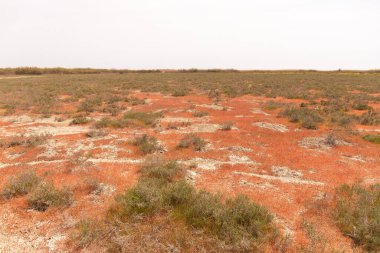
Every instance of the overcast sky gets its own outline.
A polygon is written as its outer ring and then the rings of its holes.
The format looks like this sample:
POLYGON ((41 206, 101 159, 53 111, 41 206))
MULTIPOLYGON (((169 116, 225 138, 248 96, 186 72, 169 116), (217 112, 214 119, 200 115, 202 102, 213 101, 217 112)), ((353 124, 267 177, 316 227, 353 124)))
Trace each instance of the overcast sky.
POLYGON ((31 66, 52 67, 57 66, 72 67, 121 68, 137 69, 158 68, 225 68, 248 69, 368 69, 380 68, 380 0, 193 0, 189 1, 171 0, 0 0, 0 67, 31 66))

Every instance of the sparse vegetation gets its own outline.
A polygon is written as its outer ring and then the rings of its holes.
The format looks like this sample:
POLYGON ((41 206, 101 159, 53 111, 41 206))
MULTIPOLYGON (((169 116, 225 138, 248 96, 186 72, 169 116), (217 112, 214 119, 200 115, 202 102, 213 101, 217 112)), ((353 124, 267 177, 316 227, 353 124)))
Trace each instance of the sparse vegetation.
POLYGON ((8 148, 18 146, 33 147, 44 144, 51 136, 50 134, 39 134, 37 135, 31 135, 27 136, 25 135, 21 135, 10 137, 3 139, 0 140, 0 148, 8 148))
POLYGON ((1 194, 2 197, 7 199, 11 198, 28 194, 32 189, 38 185, 41 180, 41 178, 32 170, 28 170, 14 177, 10 178, 5 186, 2 191, 1 194))
POLYGON ((256 248, 263 243, 275 240, 279 235, 273 223, 273 218, 266 209, 251 202, 244 196, 238 196, 234 198, 223 201, 219 195, 212 194, 205 191, 199 191, 189 184, 180 178, 176 179, 182 172, 178 165, 172 162, 162 164, 154 163, 154 166, 146 166, 141 170, 142 174, 140 180, 135 186, 116 198, 116 204, 109 210, 109 218, 126 222, 133 222, 135 217, 144 217, 148 219, 165 210, 172 214, 174 218, 180 221, 184 221, 187 226, 202 230, 211 235, 228 244, 233 246, 235 250, 251 250, 256 248))
POLYGON ((180 140, 179 145, 178 143, 177 148, 188 148, 192 147, 195 151, 202 151, 204 148, 206 144, 204 140, 197 136, 193 134, 189 134, 184 137, 184 138, 180 140))
POLYGON ((38 211, 46 211, 50 207, 61 207, 68 206, 72 203, 73 199, 72 192, 67 188, 60 190, 56 189, 52 183, 48 182, 41 182, 32 193, 28 196, 28 203, 29 207, 38 211))
POLYGON ((144 135, 140 137, 136 137, 132 142, 133 145, 137 147, 139 151, 143 154, 150 154, 155 152, 161 150, 161 146, 159 145, 157 140, 155 137, 144 134, 144 135))
POLYGON ((103 137, 108 135, 108 131, 104 129, 94 129, 90 130, 87 134, 86 133, 87 137, 94 138, 99 137, 103 137))
POLYGON ((227 121, 221 124, 221 128, 220 129, 224 131, 228 131, 232 129, 233 125, 233 122, 229 121, 227 121))
POLYGON ((70 124, 73 125, 80 125, 88 123, 90 120, 86 117, 81 115, 79 116, 74 117, 74 118, 71 122, 70 124))
POLYGON ((300 108, 290 107, 292 108, 287 108, 280 112, 280 115, 288 118, 290 122, 299 123, 297 122, 301 123, 301 126, 307 129, 316 129, 318 128, 318 124, 323 122, 323 118, 321 118, 317 112, 313 110, 305 108, 300 108))
POLYGON ((195 111, 194 113, 193 111, 193 116, 196 117, 203 117, 208 115, 208 113, 203 111, 195 111))
POLYGON ((378 252, 380 249, 380 235, 379 231, 380 221, 380 184, 370 186, 369 188, 364 188, 358 185, 348 186, 350 185, 344 185, 338 188, 336 191, 335 197, 336 207, 334 211, 334 217, 337 224, 342 233, 353 240, 356 245, 362 246, 369 252, 378 252))
POLYGON ((380 134, 371 134, 363 136, 363 139, 370 142, 377 144, 380 144, 380 134))

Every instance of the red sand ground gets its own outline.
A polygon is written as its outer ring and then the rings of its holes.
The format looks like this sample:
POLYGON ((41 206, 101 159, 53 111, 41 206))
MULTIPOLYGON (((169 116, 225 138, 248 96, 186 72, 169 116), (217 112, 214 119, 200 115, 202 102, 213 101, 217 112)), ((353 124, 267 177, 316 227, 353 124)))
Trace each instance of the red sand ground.
MULTIPOLYGON (((380 178, 379 147, 364 141, 358 136, 341 133, 340 135, 346 142, 335 147, 314 146, 304 140, 309 137, 324 138, 328 133, 327 127, 323 127, 319 130, 306 130, 277 116, 278 110, 265 110, 264 106, 269 99, 260 97, 246 96, 230 99, 225 99, 216 106, 207 96, 170 97, 155 93, 148 94, 136 92, 133 96, 148 99, 149 104, 133 106, 133 110, 150 111, 163 110, 164 117, 155 129, 142 128, 138 129, 111 129, 109 135, 104 137, 90 138, 86 136, 90 126, 69 126, 70 121, 57 122, 53 118, 41 120, 33 117, 17 116, 0 117, 0 134, 5 137, 24 133, 29 134, 46 132, 53 135, 47 144, 32 148, 18 147, 3 149, 0 155, 0 167, 2 174, 0 181, 0 187, 4 186, 8 177, 31 167, 59 187, 68 186, 73 189, 75 200, 73 205, 65 209, 50 208, 47 212, 39 212, 27 209, 26 196, 0 202, 0 252, 63 252, 72 248, 68 243, 78 221, 87 218, 102 218, 112 202, 115 195, 122 192, 137 180, 139 164, 144 157, 128 142, 136 136, 145 133, 155 136, 165 147, 165 157, 189 164, 194 164, 193 175, 194 184, 199 188, 203 188, 229 196, 241 193, 248 195, 252 200, 267 207, 275 215, 278 226, 294 240, 294 247, 307 243, 308 239, 302 226, 304 220, 314 225, 327 244, 327 248, 351 251, 351 242, 342 235, 323 211, 315 208, 314 201, 324 195, 330 196, 336 186, 346 183, 350 184, 360 182, 365 184, 378 183, 380 178), (196 152, 190 149, 176 150, 176 145, 185 134, 194 131, 209 144, 204 152, 196 152), (103 194, 90 194, 86 182, 91 179, 95 179, 104 184, 103 194), (220 131, 220 124, 227 121, 235 123, 231 131, 220 131), (177 129, 167 129, 169 122, 179 125, 187 120, 191 123, 177 129), (191 114, 195 110, 208 112, 208 116, 197 118, 191 114), (88 161, 81 163, 71 157, 83 157, 90 153, 88 161)), ((359 131, 380 132, 380 128, 358 126, 359 131)), ((300 103, 305 101, 276 98, 277 102, 292 103, 300 103)), ((64 105, 60 110, 73 110, 74 107, 64 105)))

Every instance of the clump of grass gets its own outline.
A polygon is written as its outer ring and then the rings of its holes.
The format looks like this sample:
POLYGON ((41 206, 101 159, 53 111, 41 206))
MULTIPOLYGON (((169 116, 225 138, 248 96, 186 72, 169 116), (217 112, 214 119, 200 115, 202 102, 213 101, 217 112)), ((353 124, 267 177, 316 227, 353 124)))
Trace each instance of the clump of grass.
POLYGON ((329 133, 326 137, 324 141, 324 143, 328 146, 332 147, 336 146, 337 143, 337 139, 335 135, 331 133, 329 133))
POLYGON ((144 134, 143 136, 135 138, 132 142, 133 145, 137 147, 140 152, 144 154, 150 154, 155 152, 161 149, 160 145, 159 145, 157 140, 155 137, 144 134))
POLYGON ((73 196, 71 191, 67 188, 60 190, 56 189, 52 183, 48 182, 41 182, 36 188, 30 195, 28 198, 28 205, 29 207, 38 211, 46 211, 50 207, 60 207, 69 206, 73 200, 73 196))
POLYGON ((1 196, 7 199, 9 199, 18 196, 22 196, 28 194, 34 187, 40 183, 41 179, 35 172, 36 171, 29 170, 31 171, 26 171, 22 173, 15 177, 10 178, 7 183, 3 189, 1 193, 1 196))
POLYGON ((267 110, 273 110, 284 107, 286 105, 283 103, 277 102, 273 100, 271 100, 269 101, 265 104, 263 108, 267 110))
POLYGON ((318 128, 318 124, 323 122, 323 118, 319 116, 319 114, 314 110, 309 109, 305 108, 299 108, 292 107, 284 109, 280 112, 280 116, 283 116, 288 118, 290 122, 301 123, 301 126, 307 129, 316 129, 318 128))
POLYGON ((368 104, 364 103, 359 101, 359 102, 354 103, 352 107, 353 109, 358 110, 370 110, 371 108, 368 104))
POLYGON ((136 97, 130 96, 132 97, 127 97, 129 98, 125 99, 125 102, 127 102, 134 106, 137 105, 141 105, 146 104, 146 103, 145 99, 140 99, 136 97))
POLYGON ((179 89, 181 90, 175 90, 172 94, 172 96, 176 97, 180 97, 188 95, 189 91, 188 93, 188 90, 184 89, 179 89))
POLYGON ((176 179, 177 172, 181 171, 176 163, 167 163, 159 166, 148 166, 142 170, 142 176, 135 187, 128 190, 122 195, 118 196, 116 200, 116 205, 111 208, 109 214, 113 219, 126 220, 136 217, 149 217, 159 213, 165 210, 170 212, 175 218, 184 221, 187 226, 193 228, 202 230, 230 244, 239 244, 243 242, 248 243, 247 248, 257 247, 260 243, 272 240, 279 235, 273 223, 273 217, 265 208, 253 203, 245 196, 240 196, 222 201, 221 196, 203 191, 199 191, 182 179, 176 179))
POLYGON ((193 111, 193 116, 196 117, 203 117, 208 116, 208 112, 202 111, 195 111, 194 113, 193 111))
POLYGON ((131 126, 135 126, 154 127, 156 124, 158 119, 162 117, 162 113, 157 113, 135 112, 128 112, 121 118, 117 119, 103 118, 99 121, 97 121, 94 125, 94 127, 98 129, 103 128, 109 127, 118 128, 123 128, 131 126))
POLYGON ((97 98, 93 98, 95 99, 87 99, 80 104, 78 108, 78 111, 81 112, 88 112, 86 113, 94 112, 96 107, 101 105, 102 102, 101 99, 97 98))
POLYGON ((33 147, 44 144, 51 136, 50 134, 39 134, 37 135, 30 135, 28 136, 24 135, 14 136, 6 139, 0 140, 0 147, 4 148, 8 148, 18 146, 33 147))
POLYGON ((351 186, 347 185, 343 185, 337 189, 335 195, 336 207, 334 211, 334 217, 339 228, 345 236, 350 237, 356 245, 363 246, 368 252, 376 252, 380 251, 380 235, 379 231, 380 221, 380 184, 370 186, 369 188, 364 188, 358 185, 351 186))
POLYGON ((192 147, 195 151, 202 151, 204 148, 206 144, 206 143, 204 140, 197 136, 193 134, 188 134, 183 137, 178 144, 177 147, 178 148, 182 149, 183 148, 188 148, 192 147))
POLYGON ((117 106, 119 105, 114 104, 110 104, 102 110, 104 111, 102 112, 106 113, 110 113, 112 117, 113 116, 117 116, 121 110, 121 107, 117 106))
POLYGON ((80 248, 84 248, 88 246, 95 240, 103 233, 103 227, 101 223, 102 222, 86 219, 81 221, 75 227, 79 230, 78 234, 79 234, 76 238, 76 245, 80 248))
POLYGON ((360 116, 359 115, 359 120, 360 124, 365 125, 376 125, 380 124, 380 115, 374 111, 373 110, 369 110, 369 111, 365 113, 360 116))
POLYGON ((221 124, 221 128, 220 129, 224 131, 228 131, 231 130, 233 126, 233 122, 227 121, 221 124))
POLYGON ((139 125, 143 125, 152 127, 156 125, 157 120, 163 116, 162 113, 158 112, 157 113, 145 112, 136 112, 130 111, 132 112, 127 112, 124 116, 124 120, 130 121, 132 123, 136 123, 139 125))
POLYGON ((377 144, 380 144, 380 134, 375 134, 377 135, 371 134, 363 136, 363 139, 370 142, 377 144))
POLYGON ((86 117, 82 115, 74 117, 70 124, 73 125, 80 125, 85 124, 91 121, 86 117))

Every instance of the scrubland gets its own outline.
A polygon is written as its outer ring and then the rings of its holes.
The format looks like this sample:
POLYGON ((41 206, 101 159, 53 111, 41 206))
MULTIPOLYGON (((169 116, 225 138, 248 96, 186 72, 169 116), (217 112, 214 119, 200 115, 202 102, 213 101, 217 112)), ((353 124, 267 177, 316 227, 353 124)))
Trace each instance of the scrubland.
POLYGON ((117 70, 17 68, 0 70, 0 199, 0 252, 376 252, 380 250, 379 210, 380 206, 380 73, 376 71, 338 71, 328 72, 306 71, 282 71, 190 70, 172 71, 155 70, 139 71, 117 70))

